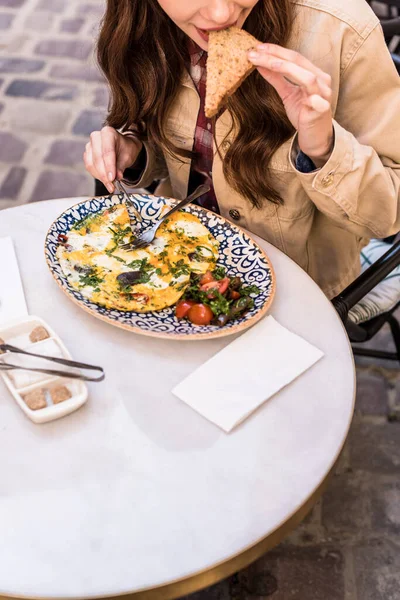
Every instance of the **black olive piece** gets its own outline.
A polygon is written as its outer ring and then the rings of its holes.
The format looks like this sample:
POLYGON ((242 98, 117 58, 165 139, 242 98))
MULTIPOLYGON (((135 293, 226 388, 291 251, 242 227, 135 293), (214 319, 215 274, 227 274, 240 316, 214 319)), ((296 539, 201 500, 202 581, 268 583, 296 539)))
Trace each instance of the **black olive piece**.
POLYGON ((127 272, 124 272, 117 276, 117 281, 119 281, 123 286, 127 286, 132 285, 137 281, 142 278, 142 272, 140 271, 131 271, 127 272))
POLYGON ((229 316, 226 314, 221 314, 214 320, 215 322, 215 324, 221 327, 225 326, 228 322, 229 320, 229 316))
POLYGON ((93 268, 89 266, 87 266, 75 265, 74 268, 78 273, 82 273, 86 275, 89 275, 93 273, 93 268))
POLYGON ((240 277, 233 277, 230 283, 230 289, 233 290, 238 290, 242 285, 242 281, 240 277))
POLYGON ((199 257, 198 253, 194 252, 188 255, 189 260, 194 261, 198 261, 199 257))
POLYGON ((245 312, 251 307, 252 303, 252 302, 251 298, 245 296, 236 300, 233 304, 230 311, 229 316, 230 318, 234 318, 238 316, 243 314, 245 312))

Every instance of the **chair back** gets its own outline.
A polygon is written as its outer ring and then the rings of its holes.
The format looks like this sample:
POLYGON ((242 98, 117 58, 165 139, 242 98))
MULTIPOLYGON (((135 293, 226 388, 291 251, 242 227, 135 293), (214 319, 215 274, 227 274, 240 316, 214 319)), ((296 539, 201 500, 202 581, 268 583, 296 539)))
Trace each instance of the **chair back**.
POLYGON ((388 47, 399 74, 400 74, 400 0, 367 0, 371 7, 380 19, 382 27, 388 47))

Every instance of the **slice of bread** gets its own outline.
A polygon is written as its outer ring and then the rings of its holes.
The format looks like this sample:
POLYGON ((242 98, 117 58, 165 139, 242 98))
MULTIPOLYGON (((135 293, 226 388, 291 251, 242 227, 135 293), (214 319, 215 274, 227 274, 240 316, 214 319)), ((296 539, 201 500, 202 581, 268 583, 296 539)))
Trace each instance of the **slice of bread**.
POLYGON ((209 46, 207 64, 207 85, 206 90, 205 113, 208 119, 215 116, 228 97, 232 95, 256 67, 247 59, 247 53, 259 43, 252 35, 236 27, 232 27, 227 29, 218 31, 211 31, 209 35, 209 46))

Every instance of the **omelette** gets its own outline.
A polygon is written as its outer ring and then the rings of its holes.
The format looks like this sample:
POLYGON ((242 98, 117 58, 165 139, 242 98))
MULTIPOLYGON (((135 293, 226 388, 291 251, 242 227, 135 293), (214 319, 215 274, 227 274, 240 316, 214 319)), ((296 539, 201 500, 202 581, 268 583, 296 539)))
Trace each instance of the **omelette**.
POLYGON ((118 204, 109 209, 89 216, 75 225, 62 240, 57 250, 57 257, 70 285, 91 301, 106 308, 124 311, 144 312, 157 311, 175 304, 181 297, 190 283, 190 276, 192 272, 200 274, 215 268, 218 255, 218 243, 205 226, 192 213, 181 211, 175 213, 161 225, 152 244, 143 249, 124 251, 119 245, 134 240, 126 205, 118 204))

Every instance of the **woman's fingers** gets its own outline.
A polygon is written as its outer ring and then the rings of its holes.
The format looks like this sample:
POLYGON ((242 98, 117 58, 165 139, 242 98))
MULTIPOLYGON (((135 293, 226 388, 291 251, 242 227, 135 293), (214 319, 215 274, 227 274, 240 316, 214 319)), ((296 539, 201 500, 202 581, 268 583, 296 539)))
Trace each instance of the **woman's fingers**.
POLYGON ((85 151, 83 155, 84 165, 85 163, 85 167, 92 175, 93 163, 93 159, 91 150, 91 146, 90 142, 88 142, 85 147, 85 151))
POLYGON ((95 131, 90 134, 90 142, 87 143, 83 157, 85 166, 89 173, 95 178, 103 182, 111 194, 115 189, 113 182, 117 179, 122 179, 124 170, 128 167, 134 164, 142 147, 141 142, 135 138, 118 133, 114 128, 106 126, 100 131, 95 131))
POLYGON ((117 162, 116 151, 116 138, 117 134, 116 130, 110 127, 104 127, 101 131, 102 154, 105 172, 107 179, 111 184, 116 178, 116 166, 117 162))
POLYGON ((318 77, 317 80, 318 85, 319 89, 319 95, 330 103, 332 98, 332 90, 330 86, 325 83, 322 79, 318 77))
POLYGON ((106 127, 99 131, 93 131, 90 136, 90 141, 86 146, 84 157, 85 167, 93 177, 103 182, 110 193, 114 193, 114 186, 112 182, 116 179, 116 131, 110 127, 106 127))
POLYGON ((253 51, 249 53, 249 58, 252 63, 258 67, 262 67, 274 72, 278 73, 283 76, 293 84, 302 87, 309 95, 318 94, 320 90, 318 82, 318 76, 314 73, 294 63, 263 53, 253 51))
POLYGON ((300 88, 302 92, 302 104, 315 111, 320 114, 330 110, 330 103, 332 95, 332 91, 330 85, 330 76, 325 74, 308 60, 303 57, 299 54, 285 49, 278 46, 266 45, 269 47, 278 48, 274 55, 266 51, 254 51, 249 53, 249 58, 258 68, 262 76, 275 88, 282 99, 285 103, 293 94, 294 88, 300 88), (292 62, 281 57, 296 59, 296 62, 292 62))
POLYGON ((95 131, 91 133, 90 138, 93 160, 94 168, 97 174, 97 178, 105 185, 110 192, 114 190, 111 182, 109 180, 105 165, 103 153, 102 136, 101 131, 95 131))
POLYGON ((278 73, 272 71, 266 68, 259 67, 260 74, 274 87, 283 101, 293 92, 293 84, 278 73))
POLYGON ((256 49, 261 52, 277 58, 291 62, 305 69, 310 71, 316 75, 327 85, 330 87, 332 82, 331 76, 315 65, 308 59, 301 54, 297 52, 275 44, 265 44, 260 44, 256 49))
POLYGON ((90 142, 86 144, 85 151, 83 157, 84 162, 86 170, 91 174, 93 178, 97 179, 99 178, 96 170, 94 166, 93 161, 92 147, 90 142))
POLYGON ((307 97, 305 101, 305 105, 312 109, 319 114, 323 114, 330 111, 331 107, 330 103, 319 95, 312 95, 307 97))

